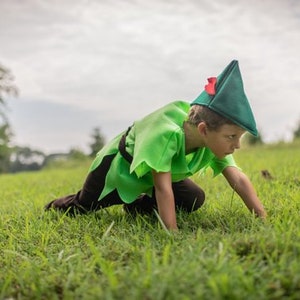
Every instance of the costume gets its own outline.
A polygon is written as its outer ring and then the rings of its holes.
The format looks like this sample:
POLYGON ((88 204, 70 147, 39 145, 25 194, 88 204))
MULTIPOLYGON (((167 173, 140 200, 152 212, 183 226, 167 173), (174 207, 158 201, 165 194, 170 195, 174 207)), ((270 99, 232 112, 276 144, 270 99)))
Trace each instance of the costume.
POLYGON ((126 151, 134 158, 130 165, 118 150, 119 141, 123 133, 119 135, 110 143, 105 146, 98 154, 90 169, 92 171, 97 168, 106 155, 116 154, 107 173, 104 188, 100 195, 99 200, 100 200, 116 188, 120 197, 125 203, 132 203, 140 194, 145 193, 151 196, 153 185, 151 169, 160 172, 171 172, 172 176, 172 182, 177 182, 186 178, 194 174, 200 170, 209 167, 213 169, 215 175, 219 174, 225 167, 236 165, 231 154, 223 159, 216 158, 212 152, 206 148, 200 148, 195 152, 185 155, 185 141, 183 128, 183 124, 187 117, 188 112, 190 108, 190 104, 183 101, 177 101, 169 104, 161 108, 142 119, 134 123, 126 138, 126 151))

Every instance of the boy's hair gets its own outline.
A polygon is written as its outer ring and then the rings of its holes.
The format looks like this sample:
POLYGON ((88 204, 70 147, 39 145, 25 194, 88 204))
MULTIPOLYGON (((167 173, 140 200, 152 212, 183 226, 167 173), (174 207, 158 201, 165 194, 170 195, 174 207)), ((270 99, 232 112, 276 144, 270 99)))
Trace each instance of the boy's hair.
POLYGON ((208 108, 208 107, 200 105, 193 105, 190 109, 187 122, 189 123, 196 126, 201 122, 205 122, 208 128, 208 129, 216 131, 223 125, 227 124, 229 125, 233 125, 235 124, 231 121, 208 108))

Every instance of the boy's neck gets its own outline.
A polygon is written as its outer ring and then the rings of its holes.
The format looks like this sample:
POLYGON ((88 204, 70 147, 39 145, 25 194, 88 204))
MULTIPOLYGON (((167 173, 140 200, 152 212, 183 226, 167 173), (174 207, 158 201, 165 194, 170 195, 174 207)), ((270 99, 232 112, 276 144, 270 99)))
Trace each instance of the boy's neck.
POLYGON ((183 128, 185 135, 185 150, 186 154, 188 154, 195 151, 199 148, 204 147, 205 145, 204 141, 203 141, 199 132, 197 126, 187 123, 189 122, 184 122, 183 127, 183 128))

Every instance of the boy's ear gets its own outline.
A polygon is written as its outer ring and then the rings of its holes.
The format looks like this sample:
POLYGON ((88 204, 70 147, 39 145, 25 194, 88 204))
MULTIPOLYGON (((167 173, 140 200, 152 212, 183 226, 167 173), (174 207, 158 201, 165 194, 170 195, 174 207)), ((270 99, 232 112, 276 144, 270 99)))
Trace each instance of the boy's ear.
POLYGON ((206 123, 202 121, 202 122, 199 123, 197 127, 200 134, 200 135, 205 136, 207 133, 207 127, 206 123))

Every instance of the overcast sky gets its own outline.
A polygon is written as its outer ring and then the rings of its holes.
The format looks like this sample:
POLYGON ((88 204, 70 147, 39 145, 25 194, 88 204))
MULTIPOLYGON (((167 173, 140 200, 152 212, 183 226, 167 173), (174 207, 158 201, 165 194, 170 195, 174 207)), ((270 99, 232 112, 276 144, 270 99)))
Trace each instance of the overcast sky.
POLYGON ((9 107, 8 114, 15 134, 13 143, 49 152, 68 151, 72 146, 87 150, 93 128, 100 127, 105 137, 109 140, 137 119, 173 100, 193 101, 203 89, 207 77, 217 76, 232 59, 238 59, 243 77, 245 89, 255 115, 259 130, 266 142, 290 137, 292 131, 300 119, 300 0, 218 0, 150 0, 48 0, 0 0, 0 63, 9 68, 15 76, 15 82, 20 91, 19 98, 8 99, 9 107))

